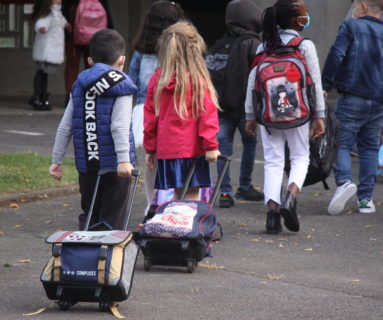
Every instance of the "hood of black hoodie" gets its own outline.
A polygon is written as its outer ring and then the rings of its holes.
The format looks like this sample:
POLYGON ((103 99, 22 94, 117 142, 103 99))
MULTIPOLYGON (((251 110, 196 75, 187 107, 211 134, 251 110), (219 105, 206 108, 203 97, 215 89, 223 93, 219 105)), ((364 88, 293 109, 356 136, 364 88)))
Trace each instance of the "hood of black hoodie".
POLYGON ((262 14, 263 10, 252 0, 233 0, 227 5, 226 12, 226 24, 228 32, 231 34, 239 35, 251 33, 260 33, 262 29, 262 14))

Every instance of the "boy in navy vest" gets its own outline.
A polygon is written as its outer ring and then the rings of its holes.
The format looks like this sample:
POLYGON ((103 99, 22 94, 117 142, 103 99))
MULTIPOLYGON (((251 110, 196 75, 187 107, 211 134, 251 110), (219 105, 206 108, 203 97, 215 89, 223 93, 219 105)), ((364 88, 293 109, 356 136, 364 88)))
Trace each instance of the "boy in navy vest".
POLYGON ((50 173, 54 179, 60 180, 62 176, 62 162, 67 150, 69 142, 73 136, 76 167, 79 173, 82 213, 79 217, 79 224, 80 230, 84 230, 86 216, 89 209, 99 169, 113 171, 102 175, 90 225, 103 221, 107 223, 114 229, 122 229, 124 220, 124 211, 129 197, 130 177, 135 161, 134 142, 131 127, 132 95, 136 94, 136 87, 127 75, 122 72, 125 61, 125 43, 121 35, 115 30, 106 29, 98 32, 93 36, 90 42, 90 56, 88 60, 92 67, 80 73, 77 80, 73 86, 70 99, 63 117, 58 128, 52 155, 52 164, 50 168, 50 173))

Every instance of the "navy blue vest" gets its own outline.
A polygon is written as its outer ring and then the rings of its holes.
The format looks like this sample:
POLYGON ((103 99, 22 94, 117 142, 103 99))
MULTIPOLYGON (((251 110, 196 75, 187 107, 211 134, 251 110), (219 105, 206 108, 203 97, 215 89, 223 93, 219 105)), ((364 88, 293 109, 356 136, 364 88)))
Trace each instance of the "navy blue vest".
MULTIPOLYGON (((115 101, 118 96, 129 95, 133 95, 138 91, 136 87, 127 75, 104 64, 98 63, 91 68, 84 71, 80 74, 72 89, 73 112, 72 125, 72 129, 75 158, 77 170, 81 173, 98 172, 98 170, 117 170, 117 156, 111 132, 111 117, 115 101)), ((132 128, 130 128, 130 162, 135 166, 136 160, 135 149, 132 128)))

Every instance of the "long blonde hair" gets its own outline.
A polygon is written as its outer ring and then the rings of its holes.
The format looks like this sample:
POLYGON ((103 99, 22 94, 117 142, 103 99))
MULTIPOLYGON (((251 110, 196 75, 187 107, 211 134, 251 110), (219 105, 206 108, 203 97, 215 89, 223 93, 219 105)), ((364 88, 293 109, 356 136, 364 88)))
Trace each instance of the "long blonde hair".
POLYGON ((174 95, 174 107, 176 112, 181 119, 186 119, 189 115, 187 104, 187 94, 189 86, 191 86, 192 94, 192 113, 193 117, 197 117, 199 113, 205 111, 204 102, 204 97, 206 92, 208 93, 215 104, 218 108, 217 95, 211 80, 203 55, 206 49, 205 43, 195 28, 191 23, 181 21, 165 29, 159 40, 159 51, 158 56, 161 73, 155 94, 155 113, 158 117, 160 110, 160 101, 162 93, 165 87, 171 80, 175 74, 176 79, 174 95))

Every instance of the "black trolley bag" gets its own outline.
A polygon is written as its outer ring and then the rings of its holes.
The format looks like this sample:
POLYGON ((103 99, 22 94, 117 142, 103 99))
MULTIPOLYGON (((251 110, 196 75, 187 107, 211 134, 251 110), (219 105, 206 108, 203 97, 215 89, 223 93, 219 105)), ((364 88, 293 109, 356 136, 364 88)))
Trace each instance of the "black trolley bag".
POLYGON ((123 230, 113 230, 108 224, 101 222, 89 228, 94 205, 99 187, 101 176, 111 171, 99 171, 84 231, 63 231, 57 232, 47 237, 46 242, 52 245, 52 256, 42 272, 40 279, 49 299, 57 300, 61 310, 67 310, 74 304, 78 302, 98 302, 100 310, 107 312, 117 303, 127 299, 131 290, 134 270, 138 254, 139 248, 133 238, 133 232, 127 231, 140 174, 139 170, 133 170, 131 175, 135 177, 134 185, 127 204, 127 212, 123 230), (89 231, 91 230, 110 229, 106 231, 89 231))
POLYGON ((194 172, 198 158, 195 158, 186 179, 181 198, 183 200, 173 200, 160 205, 151 219, 147 220, 137 235, 140 243, 140 247, 144 255, 144 267, 145 271, 149 271, 153 265, 172 266, 186 266, 188 273, 193 273, 199 261, 210 255, 210 244, 216 231, 220 226, 217 222, 217 218, 213 210, 214 204, 217 198, 224 175, 230 163, 230 157, 220 156, 225 162, 225 164, 221 174, 218 178, 212 195, 209 202, 184 200, 194 172))

